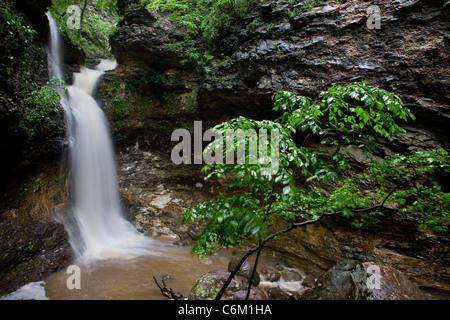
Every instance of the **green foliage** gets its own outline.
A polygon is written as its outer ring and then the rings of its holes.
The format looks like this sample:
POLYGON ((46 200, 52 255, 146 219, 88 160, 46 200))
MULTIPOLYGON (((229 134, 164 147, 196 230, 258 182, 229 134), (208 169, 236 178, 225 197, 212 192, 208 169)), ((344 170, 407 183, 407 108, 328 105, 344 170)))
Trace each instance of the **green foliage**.
POLYGON ((129 107, 127 103, 121 98, 117 96, 115 96, 112 100, 112 108, 110 112, 111 118, 112 121, 116 122, 121 120, 128 115, 128 111, 129 107))
POLYGON ((449 221, 450 211, 450 194, 443 191, 439 183, 441 178, 440 177, 450 173, 450 158, 448 152, 442 149, 427 151, 415 151, 400 155, 396 154, 388 157, 383 161, 373 161, 370 166, 366 174, 359 177, 362 183, 366 184, 371 182, 376 184, 378 193, 382 194, 386 194, 395 190, 392 196, 389 200, 391 205, 402 212, 417 215, 419 219, 420 226, 424 231, 433 232, 442 232, 448 229, 447 225, 449 221))
POLYGON ((67 96, 68 94, 63 82, 53 77, 45 86, 39 87, 35 85, 25 97, 22 101, 24 108, 23 118, 20 124, 20 128, 24 130, 27 134, 29 139, 33 139, 38 132, 43 129, 48 129, 57 127, 52 117, 60 112, 59 105, 61 98, 56 88, 59 88, 64 91, 67 96))
POLYGON ((117 0, 97 0, 96 2, 95 0, 94 6, 97 10, 102 11, 108 11, 113 12, 117 10, 117 0))
POLYGON ((131 94, 135 95, 136 88, 130 83, 125 83, 125 92, 126 96, 123 98, 118 95, 118 91, 121 84, 119 81, 116 81, 105 84, 103 88, 99 92, 99 96, 110 104, 110 108, 108 112, 109 117, 111 124, 115 127, 119 127, 124 125, 124 119, 128 116, 131 111, 130 108, 130 104, 127 102, 131 94))
POLYGON ((41 179, 37 177, 32 177, 28 183, 24 183, 22 187, 19 190, 19 196, 22 197, 32 190, 35 192, 44 187, 47 182, 45 179, 41 179))
MULTIPOLYGON (((404 132, 399 123, 414 118, 410 111, 403 107, 399 98, 390 93, 362 82, 341 86, 335 86, 322 94, 317 102, 312 103, 310 98, 297 96, 288 92, 281 92, 273 96, 275 110, 281 111, 281 116, 274 121, 266 120, 258 121, 240 117, 212 128, 226 138, 213 141, 205 148, 204 153, 212 155, 223 150, 224 160, 205 165, 202 170, 206 180, 216 178, 226 182, 225 195, 213 199, 190 208, 183 213, 185 223, 195 221, 205 227, 193 249, 200 258, 223 247, 238 246, 251 240, 272 239, 268 235, 274 222, 281 219, 295 223, 299 221, 316 221, 325 216, 342 215, 350 219, 355 227, 379 223, 382 216, 395 208, 406 212, 420 215, 419 223, 425 231, 444 231, 449 212, 449 196, 440 189, 436 176, 439 171, 449 171, 448 154, 443 151, 420 152, 389 157, 380 162, 373 161, 366 171, 357 175, 349 160, 353 154, 344 152, 347 146, 366 152, 369 157, 377 148, 376 137, 390 141, 393 135, 404 132), (271 175, 267 174, 267 162, 260 158, 255 162, 248 156, 245 163, 226 164, 226 156, 240 146, 245 145, 246 154, 251 155, 250 146, 245 139, 233 138, 233 150, 227 150, 227 135, 238 129, 259 131, 276 129, 279 134, 279 169, 271 175), (299 145, 295 138, 298 133, 318 138, 326 147, 324 152, 303 147, 304 141, 299 145), (354 172, 351 178, 344 178, 350 171, 354 172)), ((266 145, 258 145, 258 152, 265 147, 269 158, 275 151, 267 141, 266 145)))
POLYGON ((34 38, 37 33, 29 24, 23 15, 17 11, 11 1, 5 1, 0 9, 0 32, 7 49, 18 58, 11 61, 11 65, 1 65, 1 71, 8 73, 8 78, 7 82, 14 88, 18 102, 20 102, 23 117, 19 126, 27 134, 29 139, 33 139, 40 130, 56 127, 52 117, 59 112, 58 103, 60 96, 54 88, 65 88, 61 83, 54 79, 41 87, 39 83, 40 72, 43 68, 44 62, 41 56, 41 51, 40 44, 35 43, 34 38))
POLYGON ((163 85, 166 80, 166 78, 164 74, 156 73, 158 72, 154 72, 152 73, 148 73, 143 75, 141 81, 145 83, 146 84, 160 84, 161 82, 163 85))
POLYGON ((203 34, 209 43, 211 43, 219 37, 227 34, 231 27, 232 20, 239 20, 244 18, 248 10, 250 4, 256 2, 253 0, 219 0, 213 2, 212 8, 205 17, 202 22, 201 27, 203 30, 203 34))
POLYGON ((247 193, 226 197, 219 197, 201 204, 185 211, 185 215, 184 222, 199 220, 199 224, 202 224, 205 219, 209 222, 199 238, 194 245, 193 249, 200 258, 215 251, 216 245, 227 248, 240 246, 246 240, 251 237, 260 235, 263 226, 262 215, 259 201, 247 193))
POLYGON ((202 287, 201 285, 195 286, 193 289, 193 290, 200 299, 213 298, 217 295, 218 291, 218 290, 212 282, 210 285, 209 283, 207 290, 205 291, 202 287))
POLYGON ((311 10, 316 6, 321 4, 323 2, 319 0, 306 0, 304 1, 303 2, 303 8, 310 10, 311 10))
POLYGON ((402 100, 395 95, 384 90, 373 87, 364 81, 360 83, 352 83, 346 86, 334 86, 321 93, 321 101, 312 104, 310 99, 306 97, 298 97, 291 93, 282 91, 274 96, 274 110, 279 110, 284 113, 278 120, 295 133, 299 129, 304 132, 309 131, 314 134, 323 137, 321 143, 325 145, 333 145, 340 148, 343 143, 356 149, 361 149, 367 152, 373 152, 376 147, 375 134, 392 141, 392 136, 405 131, 395 120, 401 120, 406 122, 409 118, 415 120, 410 110, 402 106, 402 100))
POLYGON ((148 9, 158 9, 166 14, 166 19, 177 24, 177 26, 184 30, 184 37, 181 41, 177 39, 169 41, 165 44, 168 49, 177 52, 182 53, 188 58, 183 63, 191 62, 207 73, 210 73, 214 58, 214 53, 215 49, 214 42, 222 37, 227 37, 233 22, 241 20, 248 11, 250 5, 257 0, 199 0, 195 1, 189 0, 145 0, 141 3, 148 9))
POLYGON ((4 55, 13 55, 16 59, 12 59, 5 64, 0 64, 0 72, 5 72, 8 76, 7 82, 11 85, 15 87, 18 92, 30 82, 34 82, 38 80, 39 74, 39 70, 44 62, 40 56, 40 47, 34 43, 34 38, 37 33, 22 14, 18 12, 11 1, 7 0, 2 5, 0 9, 0 36, 5 48, 4 55))
POLYGON ((14 6, 10 2, 9 0, 6 0, 4 4, 0 8, 0 33, 4 34, 6 33, 13 37, 13 38, 26 43, 30 42, 37 33, 33 28, 27 25, 23 16, 15 10, 14 6))
POLYGON ((81 30, 75 29, 69 29, 67 25, 68 14, 66 12, 68 7, 74 4, 79 6, 81 11, 83 7, 84 1, 62 0, 53 0, 52 5, 49 9, 59 28, 61 33, 68 37, 74 45, 81 49, 85 54, 87 59, 109 58, 113 58, 110 52, 109 38, 117 29, 117 24, 118 20, 117 13, 116 0, 106 0, 88 1, 81 25, 81 30))

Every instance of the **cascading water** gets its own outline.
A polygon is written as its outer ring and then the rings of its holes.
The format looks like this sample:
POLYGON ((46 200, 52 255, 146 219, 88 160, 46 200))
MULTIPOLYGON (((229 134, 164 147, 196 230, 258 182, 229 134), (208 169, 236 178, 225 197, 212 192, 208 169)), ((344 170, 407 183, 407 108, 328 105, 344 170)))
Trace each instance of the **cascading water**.
MULTIPOLYGON (((74 74, 74 84, 68 87, 69 97, 61 90, 62 103, 65 113, 71 163, 71 208, 62 218, 70 237, 71 244, 78 258, 76 262, 81 268, 81 288, 73 291, 67 287, 68 274, 65 269, 54 274, 43 281, 29 284, 12 293, 0 298, 0 300, 39 299, 65 300, 70 299, 82 300, 87 299, 162 299, 161 292, 153 281, 153 276, 172 275, 171 284, 184 294, 188 293, 196 279, 213 269, 226 269, 232 252, 222 252, 201 261, 191 254, 189 247, 171 245, 166 241, 151 239, 137 232, 133 225, 126 221, 123 217, 117 186, 116 170, 112 145, 107 129, 105 116, 92 95, 100 78, 105 70, 113 68, 110 62, 103 61, 94 71, 83 67, 80 73, 74 74)), ((58 30, 50 14, 47 13, 51 31, 51 47, 49 51, 49 74, 62 80, 63 74, 60 67, 61 50, 59 44, 58 30)), ((261 266, 268 265, 275 267, 279 262, 262 257, 261 266)), ((270 282, 269 287, 278 285, 270 282)), ((280 286, 287 284, 280 280, 280 286)))
MULTIPOLYGON (((114 69, 116 65, 112 62, 102 61, 94 70, 83 67, 80 72, 75 74, 73 85, 68 87, 69 98, 65 97, 65 92, 60 92, 65 113, 71 163, 71 207, 67 217, 63 221, 70 236, 71 244, 77 257, 85 259, 92 259, 133 256, 151 253, 152 240, 139 233, 131 223, 124 219, 120 200, 112 142, 108 130, 106 118, 101 108, 92 96, 99 80, 105 71, 114 69)), ((61 49, 58 29, 50 13, 47 13, 50 27, 51 42, 48 54, 49 68, 49 76, 63 80, 61 65, 61 49)))

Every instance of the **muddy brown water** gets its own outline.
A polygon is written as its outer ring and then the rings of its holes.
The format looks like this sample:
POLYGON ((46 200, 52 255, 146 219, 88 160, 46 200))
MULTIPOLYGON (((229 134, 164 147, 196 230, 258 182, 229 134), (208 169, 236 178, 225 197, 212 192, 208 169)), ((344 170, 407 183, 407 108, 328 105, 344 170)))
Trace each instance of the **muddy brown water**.
MULTIPOLYGON (((191 247, 173 245, 161 240, 161 246, 155 255, 143 256, 130 259, 111 259, 95 261, 89 264, 78 263, 80 270, 80 289, 69 289, 66 282, 73 273, 63 270, 46 279, 44 285, 46 297, 52 300, 160 300, 165 299, 154 281, 153 276, 160 281, 164 276, 167 287, 186 296, 194 285, 196 280, 201 276, 211 271, 219 269, 227 269, 228 264, 234 253, 232 250, 220 251, 218 255, 209 256, 199 260, 196 255, 191 254, 191 247)), ((277 261, 269 257, 262 257, 258 269, 267 266, 275 266, 277 261)))

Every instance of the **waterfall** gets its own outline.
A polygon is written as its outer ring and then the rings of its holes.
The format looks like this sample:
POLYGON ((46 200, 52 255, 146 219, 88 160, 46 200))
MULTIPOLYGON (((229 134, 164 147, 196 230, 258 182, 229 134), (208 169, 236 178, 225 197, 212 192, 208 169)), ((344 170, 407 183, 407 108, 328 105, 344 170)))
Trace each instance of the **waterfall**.
MULTIPOLYGON (((71 184, 70 207, 63 222, 69 234, 71 243, 77 258, 89 260, 93 259, 117 257, 126 257, 144 254, 150 254, 151 239, 139 233, 132 224, 124 218, 118 187, 113 147, 109 132, 105 115, 93 96, 98 83, 104 72, 116 68, 115 62, 102 61, 95 69, 81 68, 80 72, 74 74, 73 85, 68 86, 69 98, 60 92, 62 98, 61 103, 65 111, 65 115, 71 165, 71 184)), ((59 32, 51 14, 47 12, 50 29, 50 48, 48 52, 49 76, 63 79, 61 64, 61 49, 59 32)))

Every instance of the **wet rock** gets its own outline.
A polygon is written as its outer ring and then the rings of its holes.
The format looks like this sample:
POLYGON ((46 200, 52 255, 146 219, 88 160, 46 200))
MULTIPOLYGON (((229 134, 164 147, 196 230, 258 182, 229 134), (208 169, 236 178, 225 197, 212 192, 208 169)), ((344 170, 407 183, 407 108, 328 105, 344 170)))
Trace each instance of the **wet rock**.
POLYGON ((55 173, 59 172, 58 165, 44 166, 21 177, 17 176, 15 182, 10 184, 10 189, 3 192, 0 200, 0 296, 13 291, 30 282, 41 281, 47 276, 68 265, 73 258, 73 252, 70 246, 68 235, 63 225, 54 219, 55 212, 63 211, 67 200, 63 182, 55 173), (18 196, 21 192, 22 196, 18 196))
POLYGON ((278 287, 274 287, 272 288, 268 288, 267 291, 268 296, 269 300, 287 300, 291 298, 291 295, 284 291, 278 287))
POLYGON ((316 281, 314 277, 310 274, 309 274, 303 279, 302 284, 305 287, 313 288, 315 287, 315 283, 316 281))
POLYGON ((173 275, 169 274, 163 274, 162 276, 161 274, 161 279, 162 281, 175 280, 175 277, 173 275))
POLYGON ((428 298, 401 272, 389 266, 379 266, 372 262, 366 262, 362 264, 367 272, 369 278, 371 277, 380 276, 379 280, 375 279, 369 279, 374 288, 372 291, 372 299, 377 300, 424 300, 428 298), (373 270, 376 270, 378 274, 374 273, 373 270), (379 281, 377 285, 376 281, 379 281))
MULTIPOLYGON (((246 279, 250 279, 252 275, 253 270, 253 266, 247 259, 241 266, 238 272, 237 271, 237 275, 242 277, 246 279)), ((241 257, 237 256, 231 259, 228 266, 228 271, 231 272, 233 271, 241 259, 241 257)), ((252 283, 253 286, 258 286, 260 282, 260 277, 258 271, 255 271, 255 272, 252 283)))
POLYGON ((291 269, 287 269, 281 272, 281 277, 286 281, 292 282, 301 281, 303 278, 303 276, 298 272, 294 270, 291 269))
POLYGON ((353 260, 345 260, 340 262, 321 276, 317 281, 315 288, 308 296, 307 300, 364 300, 368 294, 365 285, 367 279, 366 272, 361 262, 353 260))
POLYGON ((195 184, 202 178, 198 166, 176 166, 171 162, 170 153, 154 150, 148 152, 148 145, 139 139, 139 148, 127 148, 117 155, 119 187, 128 217, 139 229, 149 236, 170 238, 179 245, 191 245, 198 237, 201 231, 195 223, 187 225, 182 223, 181 213, 186 209, 200 202, 208 200, 211 196, 211 183, 203 183, 203 188, 195 188, 195 184))
POLYGON ((427 298, 403 273, 391 267, 377 265, 371 262, 362 263, 355 260, 343 260, 322 275, 317 281, 314 289, 307 297, 308 300, 423 300, 427 298))
POLYGON ((279 281, 281 276, 280 272, 277 271, 272 268, 268 267, 261 269, 261 276, 263 276, 265 281, 274 282, 275 282, 279 281))
MULTIPOLYGON (((217 270, 208 273, 202 276, 198 279, 188 295, 188 300, 213 300, 231 273, 224 270, 217 270)), ((248 280, 240 276, 235 276, 222 297, 222 300, 244 300, 247 294, 248 284, 248 280)), ((267 300, 268 298, 267 293, 263 290, 261 288, 252 286, 249 300, 267 300)))

